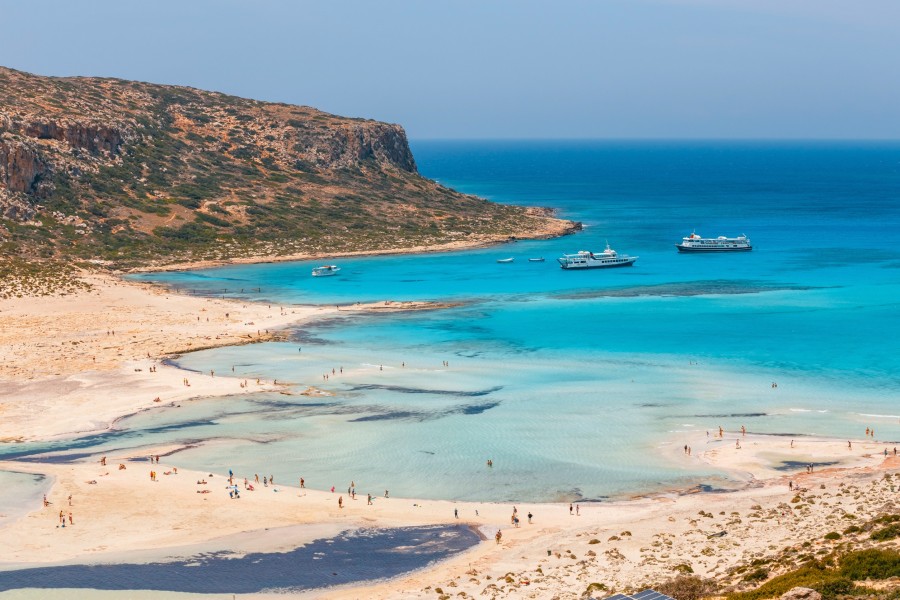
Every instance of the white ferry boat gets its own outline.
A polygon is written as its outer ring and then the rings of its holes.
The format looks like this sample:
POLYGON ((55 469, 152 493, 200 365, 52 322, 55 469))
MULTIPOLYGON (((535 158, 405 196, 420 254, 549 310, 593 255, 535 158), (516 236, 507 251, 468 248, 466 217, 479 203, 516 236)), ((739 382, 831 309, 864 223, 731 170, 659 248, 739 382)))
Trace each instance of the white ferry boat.
POLYGON ((562 269, 579 269, 602 268, 631 266, 639 258, 635 256, 620 255, 615 251, 611 249, 608 242, 606 248, 603 252, 597 253, 586 251, 580 251, 575 254, 567 254, 557 259, 560 264, 562 269))
POLYGON ((312 276, 317 277, 332 276, 337 274, 341 270, 339 266, 333 265, 325 265, 312 269, 312 276))
POLYGON ((716 238, 704 238, 693 232, 690 236, 684 237, 682 243, 675 245, 679 252, 719 252, 742 251, 751 251, 752 247, 749 239, 744 235, 731 238, 720 236, 716 238))

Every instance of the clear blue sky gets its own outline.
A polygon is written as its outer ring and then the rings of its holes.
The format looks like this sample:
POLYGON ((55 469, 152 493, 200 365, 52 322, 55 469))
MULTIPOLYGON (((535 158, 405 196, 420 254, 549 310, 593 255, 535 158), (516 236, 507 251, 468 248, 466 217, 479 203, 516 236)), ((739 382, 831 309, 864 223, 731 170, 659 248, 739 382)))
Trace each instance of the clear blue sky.
POLYGON ((288 0, 90 0, 0 0, 0 65, 45 75, 96 75, 193 86, 259 99, 311 105, 333 113, 401 123, 414 138, 900 138, 900 0, 533 0, 292 1, 288 0))

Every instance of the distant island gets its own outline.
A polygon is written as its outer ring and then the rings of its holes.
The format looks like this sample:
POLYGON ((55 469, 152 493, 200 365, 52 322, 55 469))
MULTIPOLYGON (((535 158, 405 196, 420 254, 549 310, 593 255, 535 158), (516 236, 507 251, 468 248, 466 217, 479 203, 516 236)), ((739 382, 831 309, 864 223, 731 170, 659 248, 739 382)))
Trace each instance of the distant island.
POLYGON ((156 268, 175 264, 266 260, 281 257, 390 252, 477 246, 511 239, 558 236, 579 229, 579 224, 554 218, 551 210, 499 204, 455 191, 419 175, 402 126, 368 120, 339 117, 309 107, 257 101, 190 88, 102 78, 38 76, 0 66, 0 240, 4 249, 3 270, 21 270, 24 264, 80 264, 121 268, 156 268))

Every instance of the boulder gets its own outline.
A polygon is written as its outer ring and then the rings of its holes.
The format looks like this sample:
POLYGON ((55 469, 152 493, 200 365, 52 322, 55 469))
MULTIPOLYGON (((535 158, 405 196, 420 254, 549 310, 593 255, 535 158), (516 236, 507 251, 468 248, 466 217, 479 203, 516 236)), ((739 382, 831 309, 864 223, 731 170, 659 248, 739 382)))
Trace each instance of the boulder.
POLYGON ((779 600, 822 600, 822 594, 810 588, 797 587, 790 590, 781 596, 779 600))

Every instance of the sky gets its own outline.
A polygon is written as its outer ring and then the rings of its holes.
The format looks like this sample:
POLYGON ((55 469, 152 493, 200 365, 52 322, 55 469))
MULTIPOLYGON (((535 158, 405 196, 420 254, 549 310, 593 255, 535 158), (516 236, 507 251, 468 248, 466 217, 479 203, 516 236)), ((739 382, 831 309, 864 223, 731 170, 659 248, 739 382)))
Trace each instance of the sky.
POLYGON ((632 138, 899 139, 900 131, 900 1, 896 0, 357 0, 90 0, 0 0, 0 65, 48 76, 104 76, 197 87, 258 99, 312 106, 336 114, 401 123, 411 139, 632 138))

